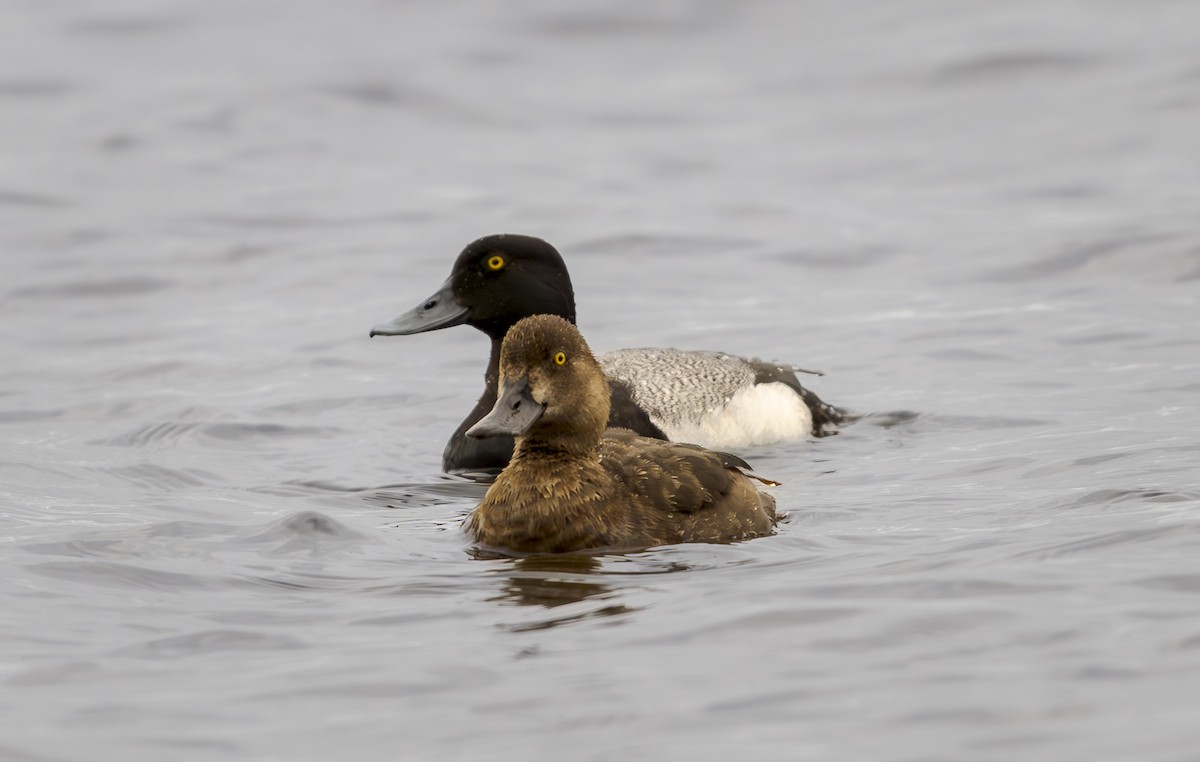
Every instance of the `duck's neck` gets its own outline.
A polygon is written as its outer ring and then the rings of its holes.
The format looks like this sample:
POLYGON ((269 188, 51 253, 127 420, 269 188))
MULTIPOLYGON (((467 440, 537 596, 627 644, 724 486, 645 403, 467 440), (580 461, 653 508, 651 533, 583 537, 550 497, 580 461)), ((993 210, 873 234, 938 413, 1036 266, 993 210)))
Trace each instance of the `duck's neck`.
POLYGON ((607 410, 582 408, 575 411, 576 417, 557 420, 547 420, 548 416, 538 421, 523 435, 516 439, 513 458, 531 461, 560 461, 564 462, 593 461, 604 430, 604 423, 607 419, 607 410))
POLYGON ((498 396, 499 357, 502 339, 492 338, 490 354, 485 374, 485 388, 476 405, 451 436, 443 454, 443 469, 449 472, 462 471, 497 471, 507 464, 513 452, 513 438, 499 436, 481 440, 466 437, 465 432, 493 409, 498 396))
MULTIPOLYGON (((475 407, 460 426, 456 436, 460 435, 490 412, 498 399, 498 387, 499 363, 502 339, 492 339, 488 363, 485 373, 485 388, 475 407)), ((509 442, 508 449, 512 449, 511 438, 505 437, 498 437, 495 439, 503 439, 509 442)))
POLYGON ((585 447, 579 443, 573 443, 566 445, 551 441, 521 437, 516 441, 511 462, 515 464, 536 464, 540 467, 547 467, 543 464, 555 464, 566 463, 573 469, 579 461, 590 462, 595 451, 595 443, 585 447))
POLYGON ((487 400, 488 404, 487 412, 495 405, 498 395, 499 364, 503 338, 491 338, 489 359, 485 372, 485 390, 480 402, 487 400))
POLYGON ((582 450, 576 447, 566 449, 529 441, 524 436, 517 439, 512 459, 496 481, 496 486, 500 488, 497 495, 506 495, 500 502, 523 511, 532 511, 540 515, 572 515, 582 508, 574 499, 549 500, 553 497, 566 498, 576 497, 590 484, 593 488, 607 480, 596 447, 582 450))

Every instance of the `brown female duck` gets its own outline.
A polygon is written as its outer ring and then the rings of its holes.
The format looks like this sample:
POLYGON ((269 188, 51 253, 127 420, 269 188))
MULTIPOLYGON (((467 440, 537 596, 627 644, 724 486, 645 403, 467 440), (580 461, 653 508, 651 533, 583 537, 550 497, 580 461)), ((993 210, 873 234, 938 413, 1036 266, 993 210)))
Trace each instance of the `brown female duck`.
POLYGON ((466 529, 478 543, 521 552, 562 552, 596 548, 636 548, 683 542, 725 542, 771 534, 776 520, 774 497, 758 491, 743 470, 750 467, 738 457, 692 445, 649 439, 624 429, 604 430, 609 419, 610 391, 603 372, 576 327, 559 316, 538 315, 517 321, 503 340, 500 363, 500 396, 491 412, 466 432, 471 437, 515 436, 515 454, 466 523, 466 529))

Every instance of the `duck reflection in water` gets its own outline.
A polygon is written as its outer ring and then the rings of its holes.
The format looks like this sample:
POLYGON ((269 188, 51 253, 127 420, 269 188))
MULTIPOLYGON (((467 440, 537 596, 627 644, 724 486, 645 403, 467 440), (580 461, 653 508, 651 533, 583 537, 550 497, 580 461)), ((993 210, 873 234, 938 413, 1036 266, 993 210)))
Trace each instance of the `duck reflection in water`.
MULTIPOLYGON (((502 572, 506 577, 501 593, 495 600, 509 601, 524 605, 531 605, 551 608, 613 594, 613 587, 600 582, 601 561, 594 556, 579 554, 556 554, 552 555, 538 555, 512 559, 502 572)), ((614 606, 612 613, 622 613, 629 610, 622 606, 614 606)))

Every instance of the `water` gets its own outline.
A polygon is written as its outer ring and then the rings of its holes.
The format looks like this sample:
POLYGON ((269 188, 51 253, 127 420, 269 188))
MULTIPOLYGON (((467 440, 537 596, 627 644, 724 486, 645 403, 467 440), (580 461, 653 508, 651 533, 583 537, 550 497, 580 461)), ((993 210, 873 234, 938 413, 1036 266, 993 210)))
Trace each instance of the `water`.
POLYGON ((0 757, 9 760, 176 759, 807 759, 1194 760, 1200 737, 1200 438, 1200 100, 1199 5, 1171 0, 995 3, 551 2, 53 2, 8 0, 0 33, 0 580, 0 757), (826 370, 812 385, 827 400, 874 416, 833 438, 745 452, 790 514, 776 536, 731 546, 683 546, 595 559, 474 559, 458 528, 484 488, 439 474, 441 446, 478 395, 487 340, 467 329, 368 341, 367 329, 431 294, 466 241, 499 230, 540 234, 561 247, 575 277, 581 327, 595 349, 653 345, 729 350, 826 370))

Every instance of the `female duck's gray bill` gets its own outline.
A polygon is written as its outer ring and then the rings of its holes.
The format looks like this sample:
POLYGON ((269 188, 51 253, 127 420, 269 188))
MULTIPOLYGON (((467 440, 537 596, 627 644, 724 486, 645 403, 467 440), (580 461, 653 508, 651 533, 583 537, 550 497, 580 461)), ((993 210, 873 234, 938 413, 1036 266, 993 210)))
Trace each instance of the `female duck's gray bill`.
POLYGON ((541 417, 545 410, 545 405, 535 401, 531 394, 527 377, 513 381, 506 381, 501 389, 499 397, 491 412, 466 431, 466 435, 475 438, 484 438, 498 436, 518 436, 524 433, 541 417))
POLYGON ((436 293, 411 310, 389 321, 378 324, 371 329, 370 336, 383 335, 407 335, 459 325, 466 322, 468 315, 468 309, 458 304, 454 298, 451 281, 449 278, 436 293))

